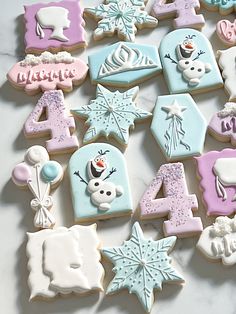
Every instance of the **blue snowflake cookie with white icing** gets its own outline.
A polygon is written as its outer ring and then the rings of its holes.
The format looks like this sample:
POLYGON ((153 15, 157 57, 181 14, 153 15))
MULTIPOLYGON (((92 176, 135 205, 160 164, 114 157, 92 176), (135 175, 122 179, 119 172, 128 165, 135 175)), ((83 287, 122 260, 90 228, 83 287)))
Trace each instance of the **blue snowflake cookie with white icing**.
POLYGON ((234 11, 236 11, 236 0, 201 0, 203 5, 208 9, 211 11, 214 11, 219 10, 219 13, 223 15, 227 15, 234 11))

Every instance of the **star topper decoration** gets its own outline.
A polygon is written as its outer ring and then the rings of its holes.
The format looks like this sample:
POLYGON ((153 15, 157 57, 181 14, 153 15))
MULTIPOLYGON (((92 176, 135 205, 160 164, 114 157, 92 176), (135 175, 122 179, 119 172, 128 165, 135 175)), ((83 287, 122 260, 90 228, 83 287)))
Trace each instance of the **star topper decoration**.
POLYGON ((88 143, 94 141, 97 137, 102 136, 109 137, 110 135, 114 137, 122 144, 127 145, 129 137, 129 129, 134 127, 134 122, 137 120, 141 120, 150 117, 152 114, 139 108, 137 108, 134 101, 140 88, 135 87, 122 93, 118 91, 112 92, 101 85, 97 84, 96 99, 91 101, 89 105, 83 106, 79 109, 73 110, 72 113, 83 118, 87 118, 86 123, 89 127, 83 138, 83 143, 88 143))
POLYGON ((166 119, 172 118, 174 116, 178 116, 176 117, 182 118, 183 116, 183 111, 184 111, 188 108, 184 106, 180 106, 176 100, 174 100, 172 104, 169 106, 163 106, 162 109, 167 112, 167 117, 166 119))
POLYGON ((174 236, 169 237, 156 241, 149 239, 145 239, 141 227, 137 221, 132 228, 132 234, 130 240, 124 242, 123 246, 111 248, 102 248, 102 254, 113 262, 115 266, 113 269, 115 276, 107 288, 107 294, 111 294, 123 288, 127 288, 130 293, 135 293, 146 311, 150 312, 154 300, 153 291, 155 289, 162 290, 162 282, 170 282, 183 283, 184 281, 182 277, 171 267, 171 259, 168 255, 175 244, 177 238, 174 236))
POLYGON ((155 27, 158 23, 157 19, 151 16, 144 10, 145 6, 144 4, 145 0, 106 0, 105 4, 101 4, 94 8, 85 8, 85 13, 89 14, 99 21, 96 29, 94 32, 94 39, 101 39, 106 36, 110 36, 116 32, 122 40, 134 42, 136 33, 138 28, 140 29, 146 27, 155 27))

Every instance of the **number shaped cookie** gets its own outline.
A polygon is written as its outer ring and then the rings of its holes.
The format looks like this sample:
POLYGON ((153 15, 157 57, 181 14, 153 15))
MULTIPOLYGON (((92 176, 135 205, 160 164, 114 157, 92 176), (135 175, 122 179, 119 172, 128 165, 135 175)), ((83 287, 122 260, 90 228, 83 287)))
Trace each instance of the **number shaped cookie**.
POLYGON ((182 163, 174 163, 170 164, 165 164, 161 166, 155 177, 147 189, 140 201, 141 215, 141 219, 152 219, 164 217, 168 215, 168 220, 164 222, 163 228, 165 236, 175 235, 179 237, 189 237, 200 233, 203 229, 202 223, 200 217, 193 217, 192 211, 197 210, 198 206, 197 198, 195 194, 189 195, 186 182, 184 168, 182 163), (155 199, 155 197, 162 187, 163 187, 164 198, 159 198, 155 199))

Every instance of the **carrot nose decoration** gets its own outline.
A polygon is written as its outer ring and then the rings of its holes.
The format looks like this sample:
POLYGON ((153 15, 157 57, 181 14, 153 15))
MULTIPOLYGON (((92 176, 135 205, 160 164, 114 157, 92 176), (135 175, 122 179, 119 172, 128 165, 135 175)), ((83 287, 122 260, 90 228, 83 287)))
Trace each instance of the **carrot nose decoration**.
POLYGON ((95 164, 98 166, 102 168, 104 167, 104 162, 101 160, 100 160, 95 164))
POLYGON ((193 48, 192 44, 187 44, 185 47, 189 49, 192 49, 193 48))

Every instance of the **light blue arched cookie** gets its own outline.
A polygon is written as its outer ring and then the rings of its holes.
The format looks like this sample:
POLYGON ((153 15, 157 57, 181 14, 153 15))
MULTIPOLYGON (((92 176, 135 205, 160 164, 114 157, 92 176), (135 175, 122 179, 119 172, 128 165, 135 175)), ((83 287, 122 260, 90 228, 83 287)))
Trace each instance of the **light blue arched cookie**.
POLYGON ((162 68, 157 48, 155 46, 149 45, 130 43, 120 42, 101 49, 97 52, 89 56, 88 59, 91 80, 93 84, 102 83, 100 84, 123 87, 133 86, 161 72, 162 68))
POLYGON ((215 58, 211 45, 207 38, 201 32, 191 29, 179 29, 167 34, 163 39, 160 45, 160 55, 164 74, 170 93, 181 93, 188 92, 192 94, 207 91, 221 87, 223 84, 222 78, 218 67, 215 58))
POLYGON ((126 165, 124 157, 120 151, 115 147, 111 145, 103 143, 92 143, 81 148, 73 154, 69 162, 69 172, 71 185, 75 219, 77 221, 84 221, 110 218, 114 216, 121 216, 131 214, 133 208, 126 165))

